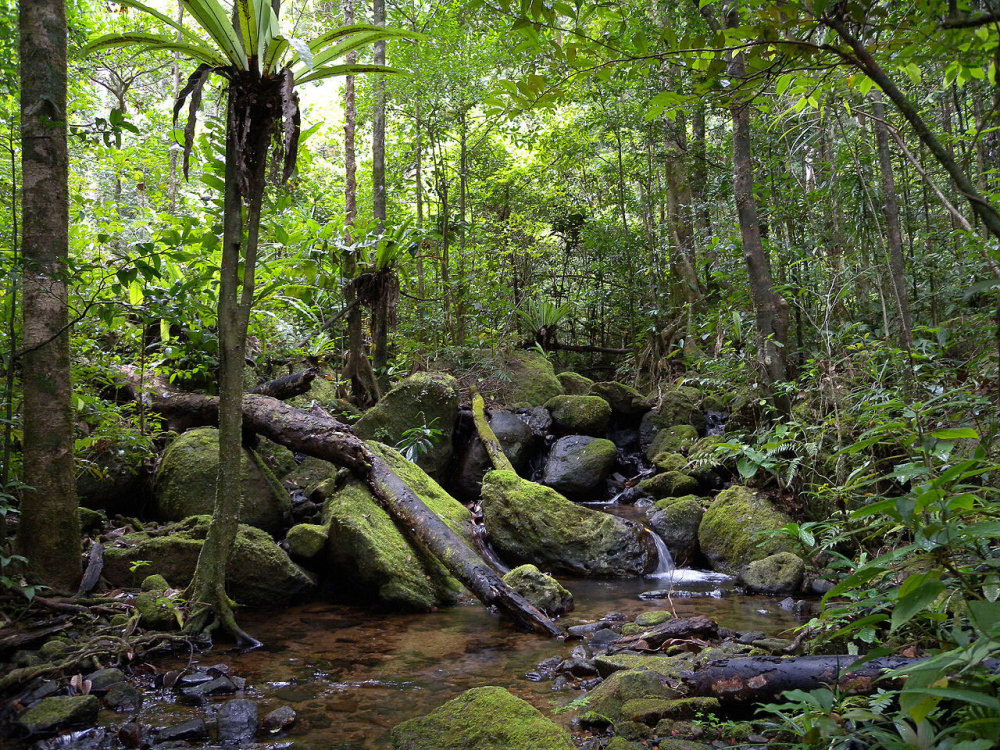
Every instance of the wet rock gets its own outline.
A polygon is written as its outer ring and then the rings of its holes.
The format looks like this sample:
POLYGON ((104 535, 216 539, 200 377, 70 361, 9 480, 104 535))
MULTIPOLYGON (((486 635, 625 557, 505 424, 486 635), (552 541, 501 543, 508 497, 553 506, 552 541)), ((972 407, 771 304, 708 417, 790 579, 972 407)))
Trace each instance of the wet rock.
POLYGON ((157 574, 152 574, 143 579, 140 588, 141 591, 164 591, 170 588, 170 586, 167 580, 164 576, 157 574))
POLYGON ((180 741, 198 741, 208 738, 208 729, 204 721, 200 718, 196 718, 182 723, 162 728, 156 731, 156 742, 161 743, 180 741))
POLYGON ((598 396, 607 401, 616 416, 629 417, 636 417, 652 409, 650 400, 631 387, 621 383, 610 381, 593 383, 589 392, 591 396, 598 396))
POLYGON ((47 735, 63 728, 93 723, 96 719, 100 708, 100 700, 94 695, 81 695, 79 696, 57 696, 44 698, 23 712, 17 719, 17 724, 29 733, 35 735, 47 735))
POLYGON ((291 706, 284 705, 277 708, 268 713, 264 718, 261 725, 267 730, 271 732, 277 732, 293 724, 296 720, 296 713, 291 706))
POLYGON ((574 746, 566 732, 544 716, 534 707, 499 687, 481 687, 467 691, 425 716, 406 721, 391 729, 391 739, 394 750, 512 750, 574 750, 574 746))
POLYGON ((231 743, 243 743, 252 740, 256 733, 258 725, 258 708, 255 702, 245 699, 232 699, 222 704, 216 714, 216 721, 219 741, 224 744, 231 743))
POLYGON ((601 621, 573 626, 568 627, 567 631, 569 635, 581 637, 595 633, 600 630, 606 628, 609 623, 605 620, 601 620, 601 621))
MULTIPOLYGON (((323 515, 328 531, 321 572, 343 588, 353 587, 353 594, 375 598, 385 603, 417 610, 426 610, 455 601, 463 588, 438 562, 410 543, 390 516, 375 499, 367 486, 352 478, 343 487, 331 492, 324 504, 323 515)), ((369 442, 369 447, 384 458, 415 493, 454 531, 470 545, 471 513, 417 466, 407 461, 397 452, 381 444, 369 442)))
POLYGON ((573 435, 601 436, 607 432, 612 413, 610 405, 602 398, 595 396, 560 395, 549 400, 544 405, 552 414, 554 426, 559 433, 573 435))
POLYGON ((374 440, 393 445, 404 439, 404 433, 408 430, 425 426, 440 430, 442 434, 429 450, 419 455, 415 463, 430 474, 439 476, 443 474, 452 456, 453 448, 452 438, 458 411, 458 383, 452 376, 442 373, 417 373, 406 378, 394 387, 353 426, 356 436, 366 440, 374 440))
POLYGON ((620 637, 620 634, 615 631, 608 628, 604 628, 595 632, 588 643, 591 649, 596 650, 606 650, 609 645, 620 637))
POLYGON ((796 555, 790 552, 780 552, 748 564, 740 573, 740 582, 753 592, 768 595, 781 595, 794 594, 800 590, 804 576, 805 568, 803 561, 796 555))
POLYGON ((739 644, 750 645, 755 641, 763 639, 766 635, 761 631, 748 631, 738 634, 737 641, 739 644))
POLYGON ((339 468, 333 463, 316 457, 306 456, 302 461, 285 479, 286 484, 294 485, 304 489, 304 497, 321 500, 324 498, 315 496, 316 490, 323 482, 336 476, 339 468))
POLYGON ((281 481, 297 468, 297 463, 293 452, 284 446, 273 442, 263 437, 259 437, 255 449, 260 458, 276 478, 281 481))
POLYGON ((599 655, 594 658, 594 662, 599 674, 606 678, 618 671, 637 670, 645 670, 653 672, 663 677, 675 680, 680 678, 680 672, 689 667, 689 663, 685 656, 675 656, 653 655, 625 651, 619 653, 599 655))
POLYGON ((506 373, 509 378, 509 390, 505 397, 504 401, 512 407, 532 408, 541 406, 552 397, 563 394, 563 386, 556 377, 551 363, 542 353, 532 350, 518 350, 501 354, 495 361, 496 368, 506 373))
MULTIPOLYGON (((200 514, 211 514, 214 506, 218 468, 218 432, 215 428, 205 427, 188 431, 176 438, 164 453, 156 474, 154 493, 159 517, 165 521, 177 521, 200 514)), ((242 500, 240 510, 240 522, 269 531, 275 531, 290 519, 291 503, 288 494, 256 453, 244 448, 241 466, 242 500)))
POLYGON ((585 726, 613 724, 617 733, 622 734, 623 725, 634 721, 635 707, 633 702, 643 700, 663 701, 676 698, 679 692, 669 685, 663 675, 648 669, 628 669, 614 672, 582 700, 580 723, 585 726))
POLYGON ((702 395, 697 389, 686 386, 680 386, 663 390, 658 407, 644 415, 640 424, 640 444, 643 449, 648 448, 656 434, 662 429, 680 425, 692 425, 697 429, 704 425, 704 419, 700 410, 702 395))
POLYGON ((678 471, 667 471, 642 481, 637 485, 638 489, 656 499, 681 497, 693 494, 699 490, 699 484, 697 480, 678 471))
POLYGON ((686 497, 665 499, 656 503, 648 521, 650 527, 666 544, 676 565, 680 567, 689 566, 698 558, 698 532, 704 514, 704 510, 699 499, 692 495, 686 497))
POLYGON ((574 606, 573 595, 554 578, 542 572, 535 565, 527 564, 513 569, 503 576, 504 582, 523 597, 530 603, 551 617, 559 616, 571 611, 574 606))
POLYGON ((664 472, 675 471, 684 473, 688 463, 688 459, 683 454, 669 451, 662 451, 654 456, 652 461, 657 470, 664 472))
POLYGON ((142 694, 137 687, 127 682, 120 682, 111 686, 108 690, 103 699, 105 705, 109 708, 116 711, 123 712, 136 710, 141 706, 143 699, 142 694))
POLYGON ((614 466, 617 456, 617 450, 612 442, 604 439, 582 436, 569 436, 558 439, 553 445, 546 463, 542 482, 571 499, 593 500, 598 499, 604 488, 604 483, 614 466))
POLYGON ((229 676, 220 674, 212 675, 205 671, 196 671, 181 676, 176 680, 176 685, 180 687, 189 687, 202 684, 211 681, 217 677, 222 676, 229 676))
MULTIPOLYGON (((517 415, 506 411, 494 410, 489 414, 488 421, 505 454, 517 471, 522 471, 527 464, 529 454, 538 441, 529 425, 517 415)), ((491 461, 481 441, 477 436, 473 436, 461 453, 455 478, 453 488, 459 497, 470 501, 479 499, 482 480, 485 473, 493 468, 491 461)))
MULTIPOLYGON (((240 523, 228 569, 227 591, 239 603, 254 606, 273 606, 283 604, 310 593, 315 587, 314 581, 300 568, 292 562, 285 551, 279 547, 266 532, 240 523)), ((161 574, 175 586, 184 587, 191 580, 210 521, 210 516, 194 516, 171 526, 167 534, 155 537, 142 532, 127 535, 120 540, 122 547, 106 549, 104 575, 114 586, 134 585, 130 566, 141 560, 151 561, 147 570, 161 574)))
POLYGON ((117 738, 125 747, 132 748, 138 748, 145 744, 145 730, 143 726, 135 721, 130 721, 120 726, 117 732, 117 738))
POLYGON ((640 614, 635 618, 634 623, 642 627, 649 627, 661 624, 673 618, 672 612, 665 610, 650 610, 640 614))
POLYGON ((282 545, 292 559, 314 570, 328 540, 329 530, 326 525, 310 523, 300 523, 290 528, 282 545))
POLYGON ((735 485, 718 494, 705 513, 699 528, 699 543, 702 553, 708 560, 714 570, 734 575, 752 562, 780 552, 790 552, 795 544, 786 535, 764 536, 760 532, 775 531, 790 522, 789 518, 775 509, 767 499, 742 486, 735 485))
POLYGON ((205 698, 210 696, 231 694, 237 691, 237 687, 232 680, 222 675, 207 682, 203 682, 189 687, 182 688, 180 692, 185 697, 191 699, 196 699, 205 698))
POLYGON ((596 666, 592 660, 583 658, 571 658, 563 661, 559 666, 559 671, 569 674, 575 677, 587 677, 594 676, 598 674, 596 666))
POLYGON ((173 598, 169 596, 163 591, 141 591, 135 601, 135 607, 140 616, 141 625, 149 630, 166 631, 179 630, 182 624, 178 617, 179 610, 173 598))
POLYGON ((101 694, 107 691, 112 685, 122 682, 125 678, 121 670, 114 668, 108 668, 95 671, 87 675, 84 679, 91 683, 90 693, 101 694))
POLYGON ((20 702, 25 705, 30 705, 37 702, 42 699, 56 694, 61 690, 61 686, 57 680, 44 680, 36 687, 21 697, 20 702))
POLYGON ((78 515, 80 523, 81 531, 85 533, 92 533, 96 531, 100 531, 108 522, 107 516, 104 512, 94 510, 81 506, 78 509, 78 515))
POLYGON ((551 488, 532 483, 509 471, 491 471, 484 478, 482 504, 485 525, 490 539, 497 551, 506 558, 520 563, 531 563, 548 570, 588 575, 611 576, 643 574, 649 567, 655 550, 650 549, 648 536, 639 524, 577 505, 563 497, 551 488))
POLYGON ((557 377, 567 395, 587 395, 594 384, 594 381, 582 375, 569 371, 558 373, 557 377))
POLYGON ((822 596, 829 592, 836 585, 832 582, 824 579, 812 579, 809 584, 809 589, 811 593, 822 596))
POLYGON ((752 646, 774 655, 779 655, 784 654, 786 649, 793 643, 790 640, 781 638, 762 638, 753 641, 752 646))
POLYGON ((693 425, 676 425, 663 428, 658 431, 645 451, 647 457, 651 460, 656 456, 662 453, 678 453, 688 451, 693 444, 698 440, 698 431, 693 425))

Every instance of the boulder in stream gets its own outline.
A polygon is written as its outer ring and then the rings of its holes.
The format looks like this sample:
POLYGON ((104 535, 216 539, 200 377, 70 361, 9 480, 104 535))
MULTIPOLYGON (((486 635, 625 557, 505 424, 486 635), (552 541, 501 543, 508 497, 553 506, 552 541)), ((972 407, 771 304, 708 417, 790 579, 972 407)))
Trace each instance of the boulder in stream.
MULTIPOLYGON (((164 453, 156 474, 154 492, 159 518, 165 521, 179 521, 192 516, 212 513, 214 507, 218 466, 218 431, 210 426, 186 431, 174 440, 164 453)), ((259 456, 253 450, 243 449, 241 468, 242 501, 240 511, 240 522, 269 531, 275 531, 289 520, 291 512, 291 502, 289 496, 259 456)))
POLYGON ((394 387, 353 426, 355 434, 365 440, 376 440, 389 445, 395 445, 404 440, 407 430, 425 426, 441 431, 441 435, 430 449, 417 457, 417 464, 428 473, 441 476, 447 466, 453 451, 452 437, 458 410, 458 384, 454 377, 443 373, 425 372, 409 376, 394 387))
POLYGON ((646 455, 651 460, 662 453, 677 453, 686 450, 698 440, 698 433, 695 427, 691 425, 676 425, 659 429, 646 449, 646 455))
POLYGON ((554 425, 560 434, 600 436, 607 432, 612 413, 611 408, 607 401, 597 396, 569 395, 560 395, 548 400, 544 405, 552 414, 554 425))
POLYGON ((17 719, 18 725, 32 735, 46 735, 54 733, 62 728, 93 723, 97 718, 100 707, 100 700, 95 695, 80 695, 78 696, 56 696, 44 698, 23 712, 17 719))
MULTIPOLYGON (((238 603, 254 606, 272 606, 290 602, 313 591, 315 584, 308 574, 292 562, 286 553, 264 531, 244 524, 240 524, 228 569, 227 590, 238 603)), ((150 564, 137 569, 141 578, 153 573, 162 575, 172 586, 183 588, 191 581, 211 517, 203 515, 189 518, 166 529, 166 533, 154 536, 146 532, 127 534, 116 543, 120 546, 106 548, 104 575, 112 585, 126 587, 136 584, 136 574, 129 569, 141 560, 150 564)))
POLYGON ((659 406, 644 415, 640 424, 640 444, 645 449, 650 445, 657 432, 664 428, 679 425, 692 425, 699 429, 704 426, 704 418, 701 411, 702 394, 698 389, 687 386, 676 386, 662 391, 659 406))
POLYGON ((393 750, 515 750, 574 750, 574 746, 566 731, 548 719, 527 702, 512 695, 505 688, 488 686, 468 690, 426 715, 403 722, 392 729, 391 738, 393 750))
POLYGON ((775 531, 791 521, 787 516, 780 512, 764 497, 743 486, 735 485, 718 494, 705 513, 699 528, 699 543, 703 554, 709 561, 713 569, 734 576, 752 562, 780 552, 793 552, 794 544, 791 538, 783 534, 771 536, 760 533, 775 531))
POLYGON ((651 409, 650 399, 644 396, 635 389, 627 385, 612 381, 604 381, 593 384, 589 392, 591 396, 597 396, 606 400, 617 417, 637 417, 651 409))
POLYGON ((513 569, 503 576, 504 582, 533 605, 551 617, 563 615, 573 610, 574 603, 572 594, 553 577, 542 572, 535 565, 525 564, 513 569))
POLYGON ((680 567, 690 566, 698 557, 698 531, 704 514, 704 510, 699 499, 692 494, 677 498, 668 498, 657 502, 649 518, 649 526, 666 544, 676 565, 680 567))
POLYGON ((562 437, 554 443, 549 453, 542 481, 557 491, 573 499, 588 500, 596 500, 603 496, 605 489, 605 481, 614 467, 617 457, 617 449, 613 442, 604 439, 578 435, 562 437))
POLYGON ((484 477, 482 499, 483 516, 489 539, 500 554, 513 561, 531 563, 551 571, 596 576, 631 576, 643 574, 656 563, 655 547, 648 533, 639 524, 575 504, 551 488, 528 481, 509 471, 491 471, 484 477))
POLYGON ((700 488, 697 480, 679 471, 666 471, 642 481, 637 485, 638 489, 657 499, 672 497, 680 497, 694 493, 700 488))
POLYGON ((805 571, 804 563, 800 557, 790 552, 780 552, 748 564, 740 573, 740 581, 752 592, 774 596, 783 596, 797 594, 802 587, 805 571))

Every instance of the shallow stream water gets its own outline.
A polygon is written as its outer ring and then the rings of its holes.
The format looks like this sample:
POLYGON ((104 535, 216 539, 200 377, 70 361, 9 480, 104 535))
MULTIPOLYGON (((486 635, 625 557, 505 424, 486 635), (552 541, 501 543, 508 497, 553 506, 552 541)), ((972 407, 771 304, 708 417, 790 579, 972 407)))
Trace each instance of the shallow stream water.
MULTIPOLYGON (((578 689, 552 690, 553 682, 531 682, 525 676, 540 661, 556 655, 566 656, 579 641, 563 643, 512 629, 477 603, 424 614, 375 613, 369 608, 321 603, 313 603, 278 611, 243 613, 240 625, 265 643, 265 648, 245 654, 214 652, 194 656, 194 663, 208 666, 222 661, 247 680, 247 696, 260 702, 261 715, 282 704, 291 705, 299 715, 296 724, 274 741, 257 747, 338 750, 379 750, 389 747, 388 730, 402 720, 427 713, 469 687, 500 685, 533 704, 556 721, 566 725, 573 715, 557 711, 582 694, 578 689)), ((793 613, 782 610, 777 599, 737 595, 731 582, 714 575, 680 569, 671 576, 626 580, 564 580, 576 599, 576 610, 560 620, 563 626, 591 622, 614 610, 632 618, 645 610, 670 609, 678 616, 707 615, 726 628, 778 634, 801 622, 793 613), (639 594, 654 589, 673 589, 671 599, 642 600, 639 594)), ((212 704, 200 709, 177 705, 171 692, 149 695, 137 718, 144 724, 160 727, 182 722, 203 711, 206 718, 215 710, 212 704)), ((183 666, 187 659, 158 665, 164 669, 183 666)))

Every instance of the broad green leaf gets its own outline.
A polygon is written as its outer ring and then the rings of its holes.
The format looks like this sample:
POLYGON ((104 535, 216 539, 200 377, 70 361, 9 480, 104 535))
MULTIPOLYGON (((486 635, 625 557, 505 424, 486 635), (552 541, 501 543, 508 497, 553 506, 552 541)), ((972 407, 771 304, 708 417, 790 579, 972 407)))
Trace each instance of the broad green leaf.
POLYGON ((404 38, 414 36, 411 32, 391 28, 383 29, 375 27, 376 31, 362 31, 344 39, 332 47, 323 49, 313 55, 313 66, 318 68, 333 60, 340 58, 347 53, 368 45, 374 42, 396 38, 404 38))
POLYGON ((274 71, 278 68, 281 57, 290 46, 287 39, 281 36, 275 36, 268 44, 261 67, 264 71, 274 71))
MULTIPOLYGON (((235 6, 237 25, 245 54, 249 58, 257 55, 259 35, 259 13, 261 0, 235 0, 235 6)), ((265 18, 268 18, 265 11, 265 18)))
POLYGON ((301 84, 337 76, 370 73, 395 74, 404 75, 405 71, 385 66, 373 65, 344 65, 329 66, 318 68, 300 79, 296 79, 296 83, 301 84))
POLYGON ((987 707, 1000 713, 1000 701, 988 694, 972 690, 955 688, 940 688, 928 687, 926 688, 904 688, 903 693, 932 696, 943 699, 953 700, 987 707))
POLYGON ((204 46, 204 40, 176 21, 152 7, 136 0, 115 0, 118 4, 138 10, 145 14, 153 17, 177 31, 191 43, 197 46, 204 46))
POLYGON ((215 51, 207 47, 190 44, 180 43, 171 38, 153 34, 136 32, 127 34, 106 34, 93 40, 80 49, 80 54, 84 56, 100 50, 105 49, 142 46, 146 51, 165 51, 176 52, 182 55, 214 67, 225 67, 229 63, 215 51))
POLYGON ((196 21, 219 47, 234 66, 241 70, 247 70, 248 62, 241 42, 228 15, 217 0, 180 0, 196 21))
POLYGON ((975 430, 970 428, 946 428, 933 431, 930 433, 931 437, 941 440, 968 439, 979 440, 979 435, 975 430))
POLYGON ((778 79, 776 85, 776 92, 779 96, 785 93, 785 92, 793 81, 793 76, 790 74, 782 74, 778 79))
POLYGON ((938 581, 931 581, 910 592, 898 600, 893 610, 891 621, 891 631, 896 629, 907 622, 935 601, 944 589, 944 585, 938 581))

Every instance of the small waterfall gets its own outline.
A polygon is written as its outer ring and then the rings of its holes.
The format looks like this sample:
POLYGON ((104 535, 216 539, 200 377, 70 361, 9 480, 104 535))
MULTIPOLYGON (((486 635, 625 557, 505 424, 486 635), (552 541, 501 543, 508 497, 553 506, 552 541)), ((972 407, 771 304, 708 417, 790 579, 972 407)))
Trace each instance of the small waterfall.
POLYGON ((647 577, 666 577, 673 573, 674 569, 674 563, 669 549, 663 539, 657 534, 650 530, 647 530, 654 541, 658 556, 658 563, 656 569, 647 575, 647 577))
POLYGON ((485 526, 480 523, 472 525, 473 532, 472 536, 474 544, 483 560, 498 573, 502 575, 510 571, 510 569, 500 558, 490 543, 487 537, 485 526))

